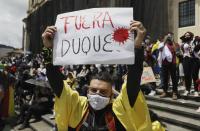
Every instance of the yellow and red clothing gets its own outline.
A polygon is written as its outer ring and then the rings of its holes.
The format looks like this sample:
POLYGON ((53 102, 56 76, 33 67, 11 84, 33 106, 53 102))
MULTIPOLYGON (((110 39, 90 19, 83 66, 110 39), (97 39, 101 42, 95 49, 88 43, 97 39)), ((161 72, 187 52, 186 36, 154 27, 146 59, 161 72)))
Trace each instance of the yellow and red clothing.
MULTIPOLYGON (((135 64, 129 66, 129 70, 128 75, 127 82, 124 83, 121 91, 118 97, 111 102, 112 107, 108 110, 112 114, 115 122, 115 127, 113 127, 113 130, 120 131, 124 130, 131 131, 152 131, 152 125, 149 114, 148 108, 143 95, 141 91, 139 86, 142 72, 143 64, 143 57, 144 53, 142 48, 141 50, 136 50, 135 64)), ((55 102, 55 106, 54 106, 56 114, 56 123, 59 131, 67 131, 69 128, 73 130, 82 129, 78 128, 88 119, 87 117, 85 121, 85 115, 89 109, 89 114, 92 114, 92 111, 88 103, 87 97, 79 96, 78 92, 71 89, 67 83, 62 79, 64 78, 61 73, 58 72, 58 68, 49 64, 47 67, 47 76, 49 80, 50 84, 54 91, 56 95, 55 102)), ((97 117, 101 115, 104 119, 106 113, 102 112, 97 117)), ((103 121, 104 125, 107 123, 103 121)), ((158 131, 160 130, 155 130, 158 131)))

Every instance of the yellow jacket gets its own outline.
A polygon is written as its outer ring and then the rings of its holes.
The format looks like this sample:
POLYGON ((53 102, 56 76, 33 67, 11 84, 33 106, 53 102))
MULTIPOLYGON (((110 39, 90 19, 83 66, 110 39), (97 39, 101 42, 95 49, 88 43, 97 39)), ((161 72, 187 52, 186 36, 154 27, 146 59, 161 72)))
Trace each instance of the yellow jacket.
MULTIPOLYGON (((126 83, 124 83, 121 92, 117 98, 113 100, 113 111, 121 123, 126 129, 128 131, 150 131, 152 130, 152 126, 149 114, 147 105, 145 101, 145 99, 141 91, 139 93, 136 101, 134 107, 131 107, 129 103, 128 98, 126 87, 126 83)), ((81 96, 79 96, 78 92, 74 91, 70 88, 69 87, 65 81, 64 83, 64 87, 60 97, 58 98, 56 95, 55 104, 56 120, 57 126, 59 131, 67 131, 69 127, 76 128, 79 123, 83 117, 88 107, 88 104, 87 97, 81 96)))

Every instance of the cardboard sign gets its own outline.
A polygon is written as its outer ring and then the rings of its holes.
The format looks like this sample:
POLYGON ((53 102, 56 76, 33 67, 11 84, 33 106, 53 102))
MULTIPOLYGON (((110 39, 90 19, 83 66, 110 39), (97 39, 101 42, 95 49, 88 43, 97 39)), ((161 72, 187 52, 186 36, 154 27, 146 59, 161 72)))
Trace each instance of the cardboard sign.
POLYGON ((55 26, 57 27, 57 32, 54 39, 53 57, 53 61, 54 65, 59 65, 82 64, 134 64, 134 40, 133 33, 129 32, 130 25, 130 21, 133 20, 133 8, 92 8, 94 9, 89 9, 72 12, 62 14, 58 14, 55 26))
POLYGON ((152 82, 156 82, 156 81, 153 71, 151 67, 145 67, 144 66, 142 75, 141 80, 141 85, 146 84, 152 82))

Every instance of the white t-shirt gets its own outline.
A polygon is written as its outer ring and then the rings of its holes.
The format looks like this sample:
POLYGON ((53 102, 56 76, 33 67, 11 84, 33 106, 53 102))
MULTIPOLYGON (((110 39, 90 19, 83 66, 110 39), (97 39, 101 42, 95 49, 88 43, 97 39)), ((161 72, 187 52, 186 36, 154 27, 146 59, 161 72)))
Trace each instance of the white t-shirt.
POLYGON ((191 57, 190 53, 191 51, 191 47, 188 43, 184 43, 183 47, 184 53, 183 52, 183 57, 187 57, 185 56, 191 57))

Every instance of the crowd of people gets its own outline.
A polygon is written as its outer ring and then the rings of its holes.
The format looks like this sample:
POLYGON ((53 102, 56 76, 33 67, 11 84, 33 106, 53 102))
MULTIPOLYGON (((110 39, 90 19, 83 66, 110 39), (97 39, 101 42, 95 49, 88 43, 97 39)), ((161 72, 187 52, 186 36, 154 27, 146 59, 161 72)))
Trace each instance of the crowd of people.
MULTIPOLYGON (((14 57, 2 58, 0 61, 0 78, 1 82, 0 87, 0 101, 1 105, 0 114, 0 120, 3 127, 3 119, 9 116, 8 111, 5 107, 10 105, 8 99, 15 99, 15 105, 11 105, 15 108, 19 107, 18 110, 20 114, 18 118, 17 124, 23 124, 19 129, 23 129, 28 127, 29 121, 31 116, 35 116, 36 120, 40 120, 41 116, 46 113, 50 113, 53 108, 53 96, 52 91, 48 88, 37 88, 33 85, 26 82, 27 80, 32 79, 36 81, 48 81, 46 73, 45 63, 44 59, 45 51, 41 52, 41 53, 34 56, 30 54, 28 55, 22 55, 14 57), (12 88, 16 91, 13 95, 13 98, 9 98, 10 89, 9 91, 10 84, 13 84, 12 88)), ((112 76, 114 81, 115 89, 119 91, 123 82, 123 76, 125 76, 127 72, 127 68, 126 65, 102 65, 78 65, 60 66, 59 69, 61 71, 67 82, 73 90, 77 90, 81 95, 86 95, 87 91, 87 86, 91 77, 98 73, 103 72, 109 72, 112 76)))
MULTIPOLYGON (((156 88, 163 88, 163 92, 160 95, 161 98, 169 96, 169 83, 172 82, 172 99, 177 100, 179 96, 178 85, 184 86, 185 88, 183 95, 187 95, 191 94, 197 97, 200 90, 199 86, 200 82, 199 78, 200 56, 199 52, 200 48, 200 37, 190 32, 186 32, 181 38, 182 43, 175 43, 173 33, 169 33, 155 41, 152 41, 150 36, 146 36, 143 42, 144 54, 144 59, 143 66, 148 66, 152 67, 155 77, 160 80, 160 85, 157 87, 155 83, 150 83, 151 86, 140 85, 142 90, 146 95, 151 94, 155 95, 156 88), (194 87, 194 91, 191 92, 193 82, 194 87), (149 89, 148 93, 145 92, 149 89)), ((23 129, 28 126, 28 122, 33 114, 39 120, 43 114, 51 112, 53 108, 53 97, 52 90, 48 88, 37 89, 26 83, 26 80, 33 79, 37 81, 48 81, 47 76, 47 70, 45 66, 45 59, 47 59, 46 53, 49 50, 44 50, 40 54, 34 55, 31 54, 18 56, 14 56, 0 59, 0 126, 0 131, 3 126, 3 118, 7 117, 9 108, 8 103, 10 98, 9 91, 11 86, 14 90, 13 98, 15 101, 15 105, 18 105, 20 114, 18 124, 23 123, 20 129, 23 129), (23 95, 27 92, 31 94, 28 98, 23 95), (20 96, 20 100, 16 98, 20 96)), ((117 95, 121 90, 122 84, 127 81, 127 77, 128 69, 127 65, 106 65, 95 64, 91 65, 70 65, 57 67, 61 73, 62 73, 67 85, 73 89, 78 91, 80 95, 87 96, 88 90, 92 77, 100 73, 108 72, 112 76, 113 82, 112 86, 115 90, 117 95)), ((58 78, 51 78, 56 80, 58 78)))
POLYGON ((172 87, 173 93, 172 97, 175 101, 178 97, 178 85, 181 85, 185 87, 185 91, 184 91, 183 95, 187 96, 187 95, 191 94, 195 96, 199 96, 199 90, 198 86, 199 82, 199 70, 200 64, 199 62, 200 38, 199 36, 195 36, 195 38, 193 32, 187 32, 180 38, 182 42, 180 43, 175 43, 174 41, 174 37, 173 33, 169 33, 165 36, 157 41, 153 43, 150 42, 150 37, 147 37, 145 41, 146 47, 145 57, 146 59, 147 64, 152 67, 153 70, 155 75, 159 74, 161 82, 160 85, 164 92, 160 95, 161 99, 162 97, 166 97, 169 95, 168 92, 168 87, 171 80, 172 84, 172 87), (192 84, 193 82, 194 87, 194 91, 191 90, 192 84))
MULTIPOLYGON (((43 97, 45 95, 48 99, 50 94, 51 93, 45 93, 49 90, 43 91, 45 89, 38 89, 36 88, 32 85, 26 83, 26 80, 30 79, 41 80, 46 81, 45 70, 45 69, 42 63, 42 56, 38 54, 38 55, 34 56, 30 55, 22 55, 13 57, 3 58, 0 61, 0 118, 1 128, 2 126, 3 128, 4 124, 3 118, 4 119, 11 116, 15 114, 15 110, 18 106, 18 111, 22 112, 21 113, 19 118, 20 118, 18 123, 22 122, 22 118, 24 121, 24 125, 28 125, 27 124, 29 120, 32 115, 33 114, 39 117, 41 112, 46 113, 48 109, 45 107, 49 107, 48 106, 44 107, 46 100, 45 101, 43 97), (40 108, 39 112, 34 111, 35 108, 40 108), (43 108, 46 111, 42 111, 43 108)), ((52 98, 46 101, 50 103, 53 96, 50 97, 52 98)))

